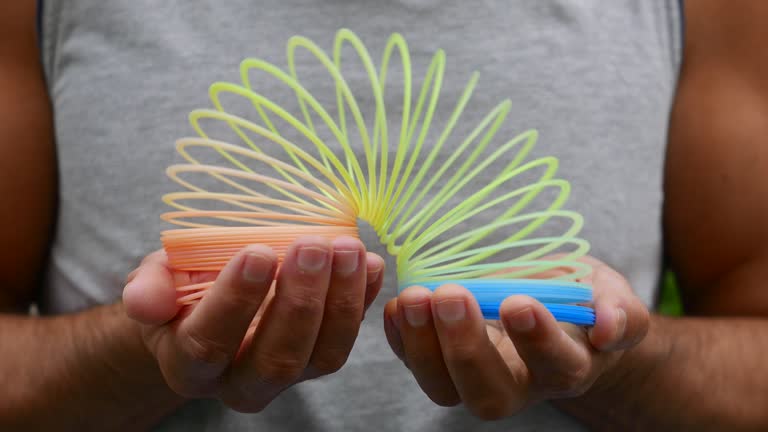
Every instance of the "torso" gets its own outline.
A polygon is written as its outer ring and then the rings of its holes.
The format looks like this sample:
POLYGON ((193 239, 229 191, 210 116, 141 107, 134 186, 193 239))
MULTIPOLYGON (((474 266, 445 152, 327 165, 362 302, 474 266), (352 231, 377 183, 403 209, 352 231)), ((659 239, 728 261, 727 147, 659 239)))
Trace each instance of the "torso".
MULTIPOLYGON (((159 247, 158 232, 167 227, 158 217, 166 209, 159 196, 178 188, 165 178, 164 167, 177 160, 173 154, 174 139, 193 134, 185 115, 194 108, 210 107, 206 88, 216 80, 238 81, 238 64, 244 57, 260 57, 284 66, 285 43, 292 34, 303 34, 330 50, 335 30, 346 26, 360 35, 377 60, 389 33, 401 32, 409 42, 417 78, 423 76, 432 53, 440 47, 447 51, 447 65, 441 100, 455 101, 473 70, 480 71, 480 81, 461 128, 470 129, 501 99, 510 98, 513 106, 505 131, 510 135, 535 127, 541 135, 534 155, 556 155, 561 161, 560 175, 574 183, 568 207, 583 214, 587 222, 581 235, 594 245, 591 253, 624 273, 645 302, 652 303, 660 270, 662 174, 668 115, 675 88, 680 52, 680 12, 677 2, 592 1, 575 3, 560 1, 519 2, 404 1, 268 1, 262 2, 220 1, 78 0, 46 3, 42 22, 44 62, 55 113, 61 204, 43 311, 66 312, 119 299, 124 277, 144 255, 159 247)), ((348 364, 338 374, 290 389, 258 416, 239 415, 209 401, 194 402, 169 418, 161 428, 169 430, 285 429, 312 430, 579 430, 571 420, 544 404, 508 421, 480 425, 462 409, 439 409, 429 401, 387 347, 380 319, 382 306, 396 289, 391 264, 389 282, 368 315, 348 364)), ((371 250, 385 254, 368 232, 365 241, 371 250)), ((306 63, 302 77, 313 76, 315 63, 306 63)), ((453 104, 446 103, 437 115, 446 119, 453 104)), ((353 85, 364 77, 351 74, 353 85)))

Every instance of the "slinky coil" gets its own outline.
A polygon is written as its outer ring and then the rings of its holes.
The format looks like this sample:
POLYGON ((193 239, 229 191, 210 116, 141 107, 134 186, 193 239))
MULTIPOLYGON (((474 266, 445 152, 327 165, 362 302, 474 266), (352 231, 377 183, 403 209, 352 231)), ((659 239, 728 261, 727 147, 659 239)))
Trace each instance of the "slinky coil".
MULTIPOLYGON (((425 144, 435 116, 447 61, 442 49, 435 52, 417 94, 414 88, 409 50, 403 37, 396 33, 389 37, 377 72, 368 50, 354 33, 345 29, 338 31, 330 57, 308 38, 296 36, 287 41, 287 71, 261 59, 245 59, 240 66, 241 83, 218 82, 209 87, 213 109, 193 110, 189 120, 199 137, 179 139, 176 150, 189 163, 168 167, 168 176, 187 190, 164 195, 164 199, 175 210, 161 215, 164 220, 184 228, 165 231, 160 236, 172 267, 187 271, 219 271, 238 250, 255 242, 272 246, 281 262, 289 245, 300 235, 320 235, 330 239, 343 235, 359 237, 357 219, 367 221, 396 260, 399 290, 416 284, 432 289, 446 283, 460 283, 472 292, 487 319, 497 319, 501 300, 513 294, 531 295, 544 303, 558 320, 583 325, 594 324, 591 287, 578 281, 592 270, 578 259, 589 251, 589 244, 577 236, 584 222, 580 214, 562 208, 570 192, 569 182, 555 177, 559 160, 548 156, 525 161, 538 137, 536 130, 529 130, 501 144, 490 145, 509 112, 510 100, 502 101, 454 148, 446 148, 478 82, 478 73, 473 74, 432 145, 425 144), (335 113, 328 110, 302 83, 297 72, 296 52, 302 48, 327 71, 335 89, 335 113), (367 120, 342 71, 342 49, 348 43, 354 50, 369 79, 374 109, 372 122, 367 120), (389 63, 396 52, 401 60, 402 106, 384 106, 389 63), (295 95, 301 115, 295 115, 266 96, 279 84, 295 95), (224 98, 248 100, 254 114, 248 118, 226 111, 224 98), (225 125, 240 142, 233 145, 206 132, 209 124, 225 125), (495 178, 478 189, 468 187, 478 176, 499 165, 495 178), (402 118, 397 135, 388 130, 387 114, 395 109, 402 118), (273 82, 259 89, 250 81, 254 72, 265 73, 273 82), (205 164, 197 154, 215 154, 219 164, 205 164), (552 222, 562 231, 557 235, 546 234, 542 227, 552 222), (549 200, 544 208, 532 208, 541 198, 549 200), (204 185, 215 182, 216 190, 204 185), (307 143, 299 146, 296 136, 307 143)), ((192 304, 202 298, 212 282, 180 287, 180 304, 192 304)))

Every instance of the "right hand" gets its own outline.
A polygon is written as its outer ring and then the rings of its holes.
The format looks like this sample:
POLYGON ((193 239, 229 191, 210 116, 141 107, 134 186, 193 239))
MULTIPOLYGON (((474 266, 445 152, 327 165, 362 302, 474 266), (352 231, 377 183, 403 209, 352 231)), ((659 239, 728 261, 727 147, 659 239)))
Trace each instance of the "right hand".
POLYGON ((258 412, 268 405, 280 392, 298 382, 335 372, 345 363, 355 340, 365 311, 381 289, 384 261, 380 256, 367 252, 360 241, 349 237, 339 238, 331 242, 319 237, 299 238, 290 248, 276 278, 277 258, 271 248, 263 245, 248 246, 231 259, 219 274, 174 271, 170 268, 166 254, 161 250, 146 257, 139 267, 130 274, 123 293, 123 300, 128 316, 139 322, 144 343, 155 358, 169 387, 178 394, 187 397, 216 397, 235 410, 243 412, 258 412), (215 279, 214 284, 199 303, 191 307, 178 307, 175 287, 215 279))

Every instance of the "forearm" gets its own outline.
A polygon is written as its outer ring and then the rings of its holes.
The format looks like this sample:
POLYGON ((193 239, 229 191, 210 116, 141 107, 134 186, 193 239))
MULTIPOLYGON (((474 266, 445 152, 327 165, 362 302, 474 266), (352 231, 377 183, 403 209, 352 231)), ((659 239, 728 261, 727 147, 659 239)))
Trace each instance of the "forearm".
POLYGON ((95 308, 81 313, 47 318, 0 315, 0 376, 4 377, 0 392, 0 429, 7 430, 135 430, 148 427, 181 403, 181 399, 167 388, 154 360, 144 347, 137 326, 124 315, 121 304, 95 308))
POLYGON ((701 319, 691 318, 675 319, 656 316, 652 320, 651 329, 644 342, 625 354, 615 371, 599 381, 587 394, 577 399, 558 401, 558 406, 598 430, 730 430, 764 430, 768 425, 768 372, 764 361, 768 354, 768 320, 754 319, 701 319))

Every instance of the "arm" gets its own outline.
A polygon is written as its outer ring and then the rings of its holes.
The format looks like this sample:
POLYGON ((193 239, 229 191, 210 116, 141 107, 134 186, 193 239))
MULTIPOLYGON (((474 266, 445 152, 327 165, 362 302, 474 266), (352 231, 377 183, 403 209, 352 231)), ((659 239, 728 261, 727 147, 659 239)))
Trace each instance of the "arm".
POLYGON ((159 371, 155 360, 146 349, 139 335, 138 327, 126 317, 120 304, 96 308, 74 315, 39 318, 22 316, 0 315, 0 376, 4 376, 0 394, 0 430, 142 430, 157 421, 181 403, 182 399, 169 389, 159 371))
POLYGON ((0 171, 1 175, 0 194, 3 198, 4 211, 0 212, 0 287, 0 311, 21 311, 30 302, 44 265, 45 253, 54 221, 56 189, 56 163, 52 132, 52 117, 39 62, 34 26, 34 0, 4 3, 0 8, 0 134, 0 171))
POLYGON ((768 371, 765 366, 768 350, 768 60, 764 46, 768 36, 768 3, 747 1, 727 2, 687 1, 687 29, 684 66, 671 120, 665 186, 665 228, 669 257, 681 281, 686 309, 693 317, 679 319, 653 318, 649 336, 629 353, 604 388, 597 387, 568 410, 599 429, 614 430, 620 426, 640 430, 764 430, 768 425, 768 371))
POLYGON ((131 323, 119 306, 102 307, 76 315, 46 318, 35 318, 24 315, 40 283, 55 216, 56 168, 51 109, 45 88, 34 27, 35 0, 4 2, 0 9, 0 167, 0 193, 4 201, 4 211, 0 212, 0 336, 0 430, 109 429, 122 425, 141 425, 139 419, 146 421, 175 405, 179 399, 164 384, 154 360, 143 347, 136 325, 131 323))
POLYGON ((344 364, 356 337, 365 310, 381 288, 383 259, 367 253, 358 239, 340 238, 332 242, 314 238, 300 239, 289 252, 273 285, 277 260, 271 249, 254 245, 232 259, 198 306, 180 311, 176 303, 175 282, 208 279, 215 275, 173 272, 163 252, 152 254, 133 272, 124 291, 125 304, 101 306, 75 314, 41 318, 22 315, 31 302, 42 271, 55 212, 55 152, 52 137, 52 116, 42 77, 34 33, 35 0, 21 0, 0 5, 0 167, 3 171, 0 189, 10 211, 0 212, 0 279, 0 430, 141 430, 152 425, 184 401, 184 397, 217 397, 237 410, 254 412, 262 409, 284 389, 299 382, 334 372, 344 364))

